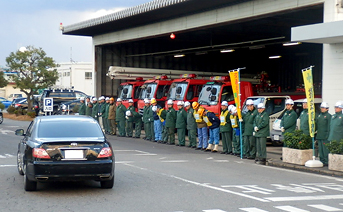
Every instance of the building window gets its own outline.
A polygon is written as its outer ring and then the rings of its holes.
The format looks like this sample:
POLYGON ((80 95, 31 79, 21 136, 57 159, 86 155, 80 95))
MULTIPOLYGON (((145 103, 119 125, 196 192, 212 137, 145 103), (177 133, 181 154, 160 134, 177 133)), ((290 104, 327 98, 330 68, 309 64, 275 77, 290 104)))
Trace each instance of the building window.
POLYGON ((66 75, 66 72, 63 72, 63 77, 67 76, 66 75))
POLYGON ((85 72, 85 79, 92 79, 92 72, 85 72))
POLYGON ((70 72, 66 72, 66 76, 70 76, 70 72))

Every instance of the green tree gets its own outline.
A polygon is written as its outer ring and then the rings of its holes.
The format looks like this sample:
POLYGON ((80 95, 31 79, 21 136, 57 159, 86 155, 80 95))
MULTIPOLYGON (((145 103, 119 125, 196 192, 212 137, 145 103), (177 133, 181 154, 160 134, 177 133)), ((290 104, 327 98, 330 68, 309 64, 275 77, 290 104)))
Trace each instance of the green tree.
POLYGON ((8 82, 4 77, 4 72, 0 72, 0 88, 5 87, 8 83, 8 82))
POLYGON ((58 78, 58 73, 56 69, 54 69, 57 65, 52 57, 47 57, 45 51, 41 48, 35 48, 32 46, 26 46, 28 47, 23 47, 19 50, 15 52, 11 52, 9 56, 6 58, 7 66, 12 70, 17 72, 17 74, 11 76, 12 79, 16 86, 14 86, 27 95, 28 103, 28 111, 31 112, 32 106, 33 94, 39 89, 43 89, 54 85, 58 78))

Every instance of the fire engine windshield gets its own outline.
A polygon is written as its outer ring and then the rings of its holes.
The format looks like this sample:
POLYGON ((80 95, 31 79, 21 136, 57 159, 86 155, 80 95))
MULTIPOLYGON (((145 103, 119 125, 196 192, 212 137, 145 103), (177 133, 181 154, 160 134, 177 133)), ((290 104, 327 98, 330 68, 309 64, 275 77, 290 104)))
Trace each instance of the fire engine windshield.
POLYGON ((180 82, 176 82, 171 85, 171 86, 168 93, 168 98, 166 99, 179 100, 183 100, 185 95, 188 84, 187 82, 179 83, 180 82))
POLYGON ((210 85, 205 84, 207 85, 204 85, 199 96, 198 103, 204 105, 217 105, 219 101, 219 94, 221 89, 221 85, 214 85, 208 84, 210 85))
POLYGON ((157 84, 155 83, 151 83, 147 84, 144 84, 142 87, 140 98, 141 99, 145 99, 145 98, 149 99, 153 98, 157 87, 157 84))
POLYGON ((124 85, 122 88, 120 95, 120 98, 125 100, 126 99, 131 99, 132 97, 132 92, 133 86, 131 85, 124 85))

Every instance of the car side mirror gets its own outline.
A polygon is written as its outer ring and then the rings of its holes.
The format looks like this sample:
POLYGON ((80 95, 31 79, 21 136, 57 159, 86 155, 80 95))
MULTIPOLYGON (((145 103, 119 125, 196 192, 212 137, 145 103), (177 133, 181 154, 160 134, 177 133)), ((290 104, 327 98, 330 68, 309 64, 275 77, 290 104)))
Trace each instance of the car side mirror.
POLYGON ((22 129, 18 129, 15 131, 15 135, 20 136, 25 136, 24 130, 22 129))

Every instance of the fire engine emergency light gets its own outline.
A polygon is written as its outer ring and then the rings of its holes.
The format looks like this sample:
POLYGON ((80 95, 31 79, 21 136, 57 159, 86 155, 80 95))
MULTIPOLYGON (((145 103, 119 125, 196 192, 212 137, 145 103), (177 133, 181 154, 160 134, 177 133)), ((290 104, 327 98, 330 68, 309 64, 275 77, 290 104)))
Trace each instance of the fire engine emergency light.
POLYGON ((211 79, 209 80, 218 81, 230 81, 230 80, 229 76, 213 76, 209 78, 211 79))
POLYGON ((169 78, 165 75, 161 75, 163 76, 155 76, 154 79, 156 79, 165 80, 169 78))
POLYGON ((136 81, 143 81, 143 77, 138 77, 137 76, 136 81))
POLYGON ((183 74, 179 76, 181 77, 179 78, 188 79, 186 78, 191 79, 195 78, 198 76, 195 74, 183 74))

